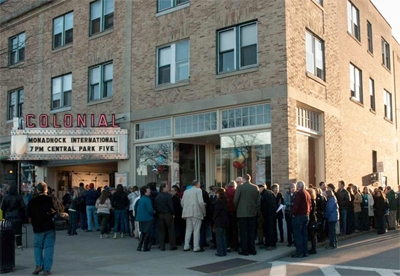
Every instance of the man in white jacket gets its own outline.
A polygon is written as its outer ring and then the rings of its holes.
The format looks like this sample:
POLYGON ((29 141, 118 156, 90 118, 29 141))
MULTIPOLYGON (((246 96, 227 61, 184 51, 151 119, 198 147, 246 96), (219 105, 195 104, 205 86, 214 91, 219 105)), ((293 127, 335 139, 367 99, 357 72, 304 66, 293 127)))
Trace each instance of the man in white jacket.
POLYGON ((186 229, 185 238, 184 251, 190 251, 190 241, 193 232, 193 252, 203 252, 204 250, 200 247, 199 243, 200 239, 200 230, 202 222, 206 213, 206 207, 203 199, 202 192, 200 188, 200 182, 197 180, 193 180, 192 187, 184 192, 181 202, 183 209, 182 214, 182 218, 186 219, 186 229))

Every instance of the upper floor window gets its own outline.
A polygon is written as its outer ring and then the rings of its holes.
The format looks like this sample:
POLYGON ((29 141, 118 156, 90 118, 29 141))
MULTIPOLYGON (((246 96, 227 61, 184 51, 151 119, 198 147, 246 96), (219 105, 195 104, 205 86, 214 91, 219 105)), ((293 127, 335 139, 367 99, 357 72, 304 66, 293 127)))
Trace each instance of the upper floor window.
POLYGON ((367 29, 368 45, 368 51, 371 53, 373 53, 373 41, 372 26, 370 22, 368 20, 367 25, 367 29))
POLYGON ((323 79, 325 78, 324 67, 324 46, 322 41, 310 34, 310 33, 306 32, 306 63, 307 71, 320 78, 323 79))
POLYGON ((157 84, 175 83, 179 81, 189 79, 189 40, 184 40, 158 49, 158 56, 157 69, 158 79, 157 84))
POLYGON ((189 0, 158 0, 158 12, 172 8, 180 5, 183 4, 190 2, 189 0))
POLYGON ((257 49, 258 45, 257 38, 257 22, 252 22, 254 23, 245 24, 218 31, 218 73, 223 73, 238 70, 257 65, 257 49))
POLYGON ((9 64, 11 65, 16 64, 22 61, 24 61, 25 55, 25 33, 22 33, 17 35, 10 38, 9 41, 9 64))
POLYGON ((363 103, 362 84, 362 73, 360 69, 356 67, 352 64, 350 64, 350 81, 351 97, 361 103, 363 103))
POLYGON ((93 101, 111 97, 113 94, 113 62, 107 63, 95 66, 89 69, 89 101, 93 101))
POLYGON ((323 6, 323 0, 315 0, 322 6, 323 6))
POLYGON ((15 117, 22 117, 23 115, 24 92, 23 88, 22 87, 21 89, 14 90, 9 92, 8 95, 8 109, 7 120, 11 120, 15 117))
POLYGON ((382 64, 389 69, 391 68, 390 63, 390 46, 382 37, 382 64))
POLYGON ((53 49, 60 47, 73 42, 73 12, 64 15, 56 18, 53 21, 53 49))
POLYGON ((114 0, 99 0, 90 4, 90 36, 97 33, 102 32, 108 29, 113 28, 114 20, 114 0))
POLYGON ((371 77, 369 80, 370 96, 371 106, 371 110, 375 111, 376 107, 375 109, 375 88, 374 81, 371 77))
POLYGON ((348 32, 352 35, 358 40, 360 41, 360 32, 359 15, 359 11, 352 3, 348 1, 347 4, 348 27, 348 32))
POLYGON ((392 108, 392 94, 385 90, 383 91, 384 103, 384 114, 386 119, 393 121, 392 108))
POLYGON ((65 75, 53 78, 52 81, 52 109, 55 109, 64 107, 71 106, 72 96, 72 74, 70 73, 65 75))

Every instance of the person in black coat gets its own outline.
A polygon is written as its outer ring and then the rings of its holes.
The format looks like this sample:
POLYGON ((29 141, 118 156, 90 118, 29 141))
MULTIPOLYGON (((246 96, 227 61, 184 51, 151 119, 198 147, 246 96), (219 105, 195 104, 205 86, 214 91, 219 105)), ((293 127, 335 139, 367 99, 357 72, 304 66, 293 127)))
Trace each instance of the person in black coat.
POLYGON ((263 217, 264 228, 265 246, 265 250, 272 250, 276 249, 276 238, 277 234, 276 223, 276 218, 277 202, 275 196, 271 190, 266 190, 261 198, 261 210, 263 217))
POLYGON ((175 238, 174 219, 175 213, 171 196, 168 192, 168 188, 166 184, 160 184, 160 192, 155 200, 155 210, 158 216, 159 222, 159 239, 161 252, 165 250, 165 239, 168 231, 169 239, 170 250, 176 250, 177 248, 175 245, 175 238))
MULTIPOLYGON (((280 210, 280 211, 276 213, 276 217, 277 223, 279 229, 280 239, 280 243, 283 243, 284 241, 283 221, 283 209, 280 210)), ((272 191, 275 196, 276 204, 277 208, 282 204, 284 204, 284 200, 282 195, 279 191, 279 184, 275 183, 271 188, 272 191)), ((278 236, 276 232, 276 243, 278 240, 278 236)))
POLYGON ((374 206, 373 204, 374 211, 377 221, 378 230, 378 234, 382 234, 386 233, 385 220, 385 213, 388 209, 389 208, 389 204, 387 203, 385 195, 382 191, 378 190, 375 195, 374 200, 374 206))
POLYGON ((212 216, 210 216, 211 212, 211 204, 210 200, 209 195, 205 190, 205 186, 203 183, 201 186, 202 190, 203 200, 206 206, 206 214, 202 222, 200 230, 200 246, 201 248, 209 246, 209 244, 207 242, 207 229, 209 226, 212 219, 212 216))
POLYGON ((217 253, 214 255, 222 257, 227 255, 226 231, 226 228, 229 227, 228 201, 226 196, 225 189, 221 188, 217 192, 217 198, 214 210, 213 216, 215 228, 215 232, 217 247, 217 253))
POLYGON ((317 188, 316 210, 317 222, 317 242, 321 242, 325 241, 326 235, 325 236, 326 231, 325 226, 326 225, 325 212, 327 201, 326 197, 323 194, 321 189, 317 188))
POLYGON ((307 252, 310 254, 316 254, 317 232, 317 216, 316 193, 314 189, 311 188, 307 190, 309 193, 311 197, 311 207, 309 216, 308 229, 309 240, 311 241, 311 249, 307 252))
POLYGON ((170 191, 172 198, 173 205, 175 214, 174 221, 176 243, 176 245, 181 245, 183 241, 185 230, 185 221, 182 217, 182 211, 181 200, 179 196, 178 197, 179 192, 179 188, 175 184, 171 189, 170 191))
POLYGON ((117 191, 113 194, 111 202, 112 203, 112 207, 115 209, 114 213, 115 217, 114 230, 114 237, 112 238, 116 239, 118 231, 120 230, 120 234, 122 239, 124 236, 125 230, 126 230, 128 226, 126 224, 126 215, 127 217, 126 209, 128 208, 129 204, 129 200, 126 193, 124 192, 122 184, 118 184, 117 187, 117 191))

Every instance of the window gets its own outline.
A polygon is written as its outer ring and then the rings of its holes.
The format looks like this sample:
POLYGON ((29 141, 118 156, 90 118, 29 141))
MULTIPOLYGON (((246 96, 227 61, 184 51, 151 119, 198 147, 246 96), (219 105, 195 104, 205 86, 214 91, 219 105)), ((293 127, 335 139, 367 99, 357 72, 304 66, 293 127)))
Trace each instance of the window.
POLYGON ((111 97, 113 94, 113 63, 107 63, 99 65, 90 68, 89 73, 89 102, 111 97))
POLYGON ((271 113, 269 104, 263 104, 261 105, 251 106, 232 109, 222 111, 222 129, 226 129, 233 128, 253 126, 267 124, 271 124, 271 113))
POLYGON ((7 120, 11 120, 15 117, 22 117, 23 115, 24 92, 24 90, 22 89, 18 89, 16 90, 10 91, 8 94, 8 109, 7 120))
POLYGON ((11 65, 16 64, 22 61, 24 61, 25 53, 25 32, 10 38, 9 41, 9 64, 11 65))
POLYGON ((373 39, 372 30, 372 26, 370 22, 367 22, 367 28, 368 44, 368 51, 371 53, 373 53, 373 39))
POLYGON ((167 119, 144 122, 136 124, 136 132, 135 136, 137 140, 144 139, 163 137, 171 136, 171 119, 169 118, 167 119))
POLYGON ((158 12, 175 7, 183 4, 191 2, 188 0, 158 0, 158 12))
POLYGON ((114 20, 114 0, 100 0, 90 4, 90 36, 97 33, 102 32, 108 29, 113 28, 114 20))
POLYGON ((373 149, 372 154, 372 167, 373 173, 376 173, 377 171, 377 151, 374 151, 373 149))
POLYGON ((73 40, 73 12, 69 13, 54 19, 53 22, 53 49, 60 47, 72 42, 73 40))
POLYGON ((323 0, 315 0, 322 6, 323 6, 323 0))
POLYGON ((72 74, 70 73, 65 75, 53 78, 52 81, 52 95, 51 102, 52 100, 52 105, 51 105, 53 110, 56 109, 64 107, 71 106, 72 94, 72 74))
POLYGON ((369 79, 370 93, 371 108, 374 112, 376 108, 375 107, 375 91, 374 80, 371 78, 369 79))
POLYGON ((320 78, 323 79, 325 78, 324 71, 324 49, 323 42, 318 39, 312 35, 310 33, 306 32, 306 63, 307 71, 320 78))
POLYGON ((382 63, 386 68, 390 69, 390 46, 383 38, 382 40, 382 63))
POLYGON ((238 26, 218 31, 218 73, 224 73, 241 69, 248 67, 257 65, 257 22, 238 26))
POLYGON ((391 121, 393 121, 392 110, 392 94, 385 90, 383 91, 384 101, 384 112, 385 118, 386 118, 391 121))
POLYGON ((363 103, 362 84, 362 74, 361 70, 356 67, 352 64, 350 64, 350 81, 351 97, 361 103, 363 103))
POLYGON ((301 107, 297 107, 297 126, 300 128, 317 132, 319 132, 319 125, 320 127, 319 120, 319 115, 318 113, 301 107))
POLYGON ((212 112, 208 113, 196 114, 192 115, 179 117, 175 118, 175 135, 180 135, 196 133, 209 131, 213 131, 217 130, 217 112, 212 112))
POLYGON ((169 45, 158 49, 158 67, 157 71, 158 77, 158 85, 170 83, 175 83, 179 81, 185 80, 189 78, 189 40, 185 40, 180 42, 169 45))
POLYGON ((347 4, 348 27, 348 32, 356 38, 356 39, 360 41, 360 36, 359 11, 352 3, 348 1, 347 4))

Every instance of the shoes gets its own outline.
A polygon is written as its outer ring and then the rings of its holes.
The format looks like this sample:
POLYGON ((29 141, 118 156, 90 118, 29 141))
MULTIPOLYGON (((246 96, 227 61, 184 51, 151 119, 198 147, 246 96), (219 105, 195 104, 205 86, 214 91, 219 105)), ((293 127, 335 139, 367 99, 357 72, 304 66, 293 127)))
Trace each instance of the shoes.
POLYGON ((304 256, 300 254, 296 253, 295 253, 290 256, 293 258, 303 258, 304 256))
POLYGON ((150 249, 146 248, 141 251, 146 252, 150 251, 150 249))
POLYGON ((142 251, 141 248, 137 248, 136 251, 142 251))
POLYGON ((182 251, 186 252, 191 250, 190 249, 185 249, 182 251))
POLYGON ((256 245, 259 246, 259 245, 263 245, 263 242, 257 242, 256 245))
POLYGON ((105 237, 102 235, 100 235, 100 239, 103 239, 105 237))
POLYGON ((104 233, 103 238, 108 238, 108 236, 109 235, 105 234, 104 233))
POLYGON ((336 249, 338 247, 330 246, 328 246, 324 248, 328 249, 336 249))
POLYGON ((92 232, 92 230, 85 230, 85 232, 92 232))
POLYGON ((172 248, 169 250, 174 251, 178 249, 178 248, 176 246, 172 248))
POLYGON ((269 251, 275 250, 278 248, 274 247, 267 247, 266 250, 269 251))
POLYGON ((291 247, 292 245, 293 244, 288 244, 287 247, 291 247))
POLYGON ((164 251, 165 251, 165 248, 162 248, 159 250, 164 251))
POLYGON ((32 273, 32 274, 37 275, 41 272, 43 271, 43 267, 41 266, 37 266, 33 272, 32 273))
POLYGON ((209 248, 211 249, 216 249, 216 247, 214 245, 209 248))
POLYGON ((227 248, 227 252, 230 253, 231 252, 231 248, 227 248))
POLYGON ((215 256, 222 257, 227 256, 225 255, 224 255, 216 253, 215 256))
POLYGON ((257 255, 257 251, 253 251, 255 252, 251 252, 250 255, 257 255))
POLYGON ((117 239, 117 233, 114 233, 113 239, 117 239))
POLYGON ((206 251, 202 248, 201 248, 198 250, 193 252, 199 253, 197 252, 202 252, 206 251))
POLYGON ((248 256, 249 254, 248 253, 238 252, 239 255, 248 256))
POLYGON ((22 245, 17 246, 17 249, 21 249, 22 247, 22 245))
POLYGON ((316 254, 317 253, 316 250, 310 250, 309 249, 308 254, 313 255, 311 254, 316 254))
POLYGON ((100 231, 100 229, 95 230, 98 231, 100 231))
POLYGON ((206 243, 207 244, 205 244, 201 247, 209 247, 210 245, 206 243))
POLYGON ((51 271, 43 271, 43 274, 41 275, 51 275, 52 274, 51 271))
POLYGON ((120 234, 121 238, 124 238, 124 233, 122 233, 120 234))

